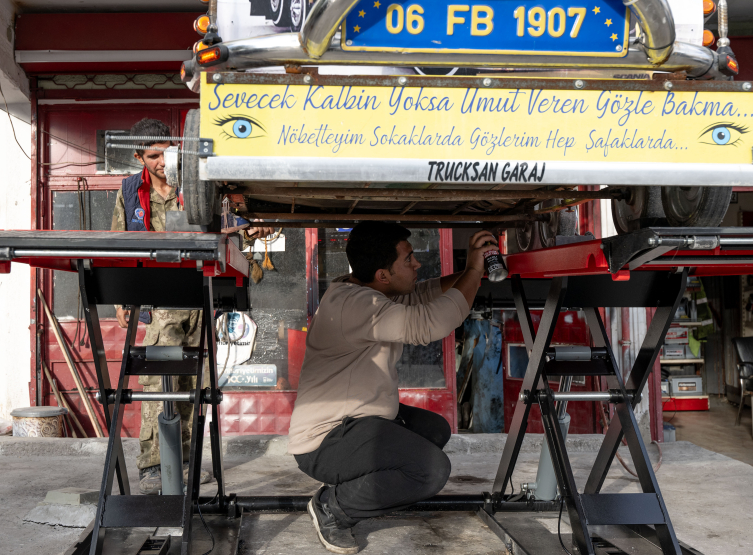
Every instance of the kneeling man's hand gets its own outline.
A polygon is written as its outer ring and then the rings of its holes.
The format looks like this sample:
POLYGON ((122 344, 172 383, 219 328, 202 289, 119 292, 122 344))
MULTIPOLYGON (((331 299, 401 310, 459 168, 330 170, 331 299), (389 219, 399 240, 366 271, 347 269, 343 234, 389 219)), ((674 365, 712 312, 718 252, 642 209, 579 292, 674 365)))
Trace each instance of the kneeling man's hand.
POLYGON ((466 270, 472 269, 478 271, 482 277, 485 271, 484 258, 483 254, 488 249, 484 247, 488 242, 498 246, 497 240, 491 232, 487 231, 479 231, 470 238, 467 258, 466 263, 466 270))

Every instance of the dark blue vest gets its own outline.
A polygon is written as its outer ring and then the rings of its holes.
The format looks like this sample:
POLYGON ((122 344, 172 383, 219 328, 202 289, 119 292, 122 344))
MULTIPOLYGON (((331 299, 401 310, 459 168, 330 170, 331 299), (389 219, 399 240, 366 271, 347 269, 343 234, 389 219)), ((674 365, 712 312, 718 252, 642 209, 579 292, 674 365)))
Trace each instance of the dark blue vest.
MULTIPOLYGON (((124 201, 127 231, 148 231, 144 222, 144 210, 141 204, 138 194, 138 190, 142 184, 140 172, 122 180, 122 192, 124 201)), ((146 324, 150 324, 152 320, 150 311, 141 311, 138 320, 146 324)))
POLYGON ((145 227, 144 217, 145 213, 139 198, 138 191, 142 184, 141 175, 140 172, 122 180, 122 192, 124 201, 127 231, 150 231, 145 227))

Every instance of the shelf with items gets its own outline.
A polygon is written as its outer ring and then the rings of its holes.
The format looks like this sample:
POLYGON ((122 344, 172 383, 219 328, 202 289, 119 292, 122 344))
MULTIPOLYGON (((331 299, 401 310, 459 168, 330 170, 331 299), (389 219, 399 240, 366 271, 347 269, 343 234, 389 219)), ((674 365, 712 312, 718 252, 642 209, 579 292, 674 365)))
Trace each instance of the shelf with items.
MULTIPOLYGON (((665 337, 665 341, 660 358, 663 391, 671 397, 687 396, 687 392, 671 392, 672 384, 683 378, 694 381, 694 392, 697 396, 705 391, 701 375, 705 364, 703 341, 710 329, 703 327, 715 325, 710 310, 700 278, 689 277, 686 291, 665 337)), ((675 410, 687 410, 678 408, 675 410)))

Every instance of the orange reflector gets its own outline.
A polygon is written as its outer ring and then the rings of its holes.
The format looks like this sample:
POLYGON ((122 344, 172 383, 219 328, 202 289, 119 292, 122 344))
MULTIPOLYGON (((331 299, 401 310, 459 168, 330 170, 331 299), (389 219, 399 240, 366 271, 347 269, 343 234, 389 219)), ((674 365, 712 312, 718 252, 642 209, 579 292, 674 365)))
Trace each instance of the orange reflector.
POLYGON ((194 54, 196 54, 201 51, 209 47, 207 45, 201 41, 199 41, 194 44, 193 49, 194 54))
POLYGON ((207 33, 208 28, 210 24, 210 20, 209 16, 205 14, 200 16, 194 21, 193 26, 194 30, 198 33, 203 35, 207 33))
POLYGON ((704 30, 702 43, 704 47, 709 47, 715 43, 715 37, 713 33, 709 30, 704 30))
POLYGON ((197 61, 201 64, 205 64, 213 62, 219 60, 221 57, 221 52, 219 47, 213 47, 200 51, 197 56, 197 61))
POLYGON ((727 67, 736 74, 739 72, 739 66, 737 61, 728 56, 727 59, 727 67))
POLYGON ((180 75, 182 81, 185 81, 186 75, 185 62, 181 64, 180 75))
POLYGON ((712 0, 703 0, 703 7, 704 15, 707 16, 713 14, 716 10, 716 6, 714 1, 712 0))

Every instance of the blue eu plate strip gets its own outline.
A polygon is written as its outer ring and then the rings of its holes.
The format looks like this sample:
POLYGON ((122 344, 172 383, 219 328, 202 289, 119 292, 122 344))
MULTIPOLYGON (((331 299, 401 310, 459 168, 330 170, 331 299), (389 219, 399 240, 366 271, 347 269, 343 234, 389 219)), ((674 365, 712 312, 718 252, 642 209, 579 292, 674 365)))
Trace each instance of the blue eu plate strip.
POLYGON ((557 0, 540 0, 533 2, 521 0, 483 0, 476 4, 464 4, 454 0, 361 0, 347 16, 342 29, 342 49, 350 51, 378 51, 574 55, 617 57, 626 56, 629 36, 629 11, 620 0, 591 0, 584 2, 563 3, 557 0))

